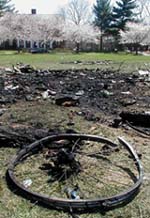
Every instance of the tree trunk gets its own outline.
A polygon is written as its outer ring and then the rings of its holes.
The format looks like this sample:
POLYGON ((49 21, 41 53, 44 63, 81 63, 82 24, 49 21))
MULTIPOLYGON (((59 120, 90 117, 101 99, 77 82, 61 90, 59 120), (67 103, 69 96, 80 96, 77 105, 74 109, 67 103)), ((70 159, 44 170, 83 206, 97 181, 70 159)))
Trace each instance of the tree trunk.
POLYGON ((138 44, 136 44, 135 47, 136 55, 138 55, 138 44))
POLYGON ((103 35, 101 33, 100 38, 100 52, 104 51, 103 50, 103 35))
POLYGON ((80 47, 80 43, 78 41, 76 44, 76 53, 79 53, 80 47))

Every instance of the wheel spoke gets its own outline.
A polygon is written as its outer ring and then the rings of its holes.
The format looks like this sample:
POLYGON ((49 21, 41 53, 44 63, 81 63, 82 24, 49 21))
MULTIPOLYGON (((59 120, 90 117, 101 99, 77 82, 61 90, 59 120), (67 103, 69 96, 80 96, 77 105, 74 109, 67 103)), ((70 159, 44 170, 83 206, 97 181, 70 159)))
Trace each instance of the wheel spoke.
MULTIPOLYGON (((31 176, 33 182, 31 189, 36 189, 36 191, 30 192, 30 189, 23 191, 33 193, 40 192, 44 192, 51 194, 49 198, 43 194, 41 194, 41 198, 48 204, 55 207, 69 208, 71 203, 71 207, 81 209, 82 206, 85 210, 87 207, 85 201, 89 203, 90 207, 97 207, 97 201, 100 206, 103 206, 103 199, 107 199, 111 198, 115 195, 114 201, 116 205, 116 199, 122 201, 122 194, 119 192, 129 193, 124 195, 123 202, 128 198, 125 196, 131 196, 135 193, 136 189, 140 187, 142 179, 142 167, 138 158, 132 147, 127 143, 123 139, 119 138, 123 149, 116 147, 116 144, 104 138, 94 136, 74 134, 61 134, 48 137, 44 139, 42 144, 37 142, 28 147, 28 150, 22 150, 14 160, 12 161, 8 170, 8 174, 14 183, 17 181, 18 186, 19 182, 18 178, 22 179, 26 179, 30 172, 32 173, 33 177, 31 176), (74 191, 79 191, 79 195, 81 200, 74 203, 73 199, 67 199, 65 191, 65 187, 74 191), (49 160, 45 160, 45 168, 39 167, 40 166, 44 167, 42 151, 44 154, 44 143, 46 148, 48 143, 50 143, 49 150, 49 154, 55 154, 55 159, 50 156, 49 160), (57 144, 55 148, 55 141, 68 140, 70 145, 62 143, 56 153, 57 144), (16 170, 20 160, 21 160, 28 155, 27 161, 22 162, 18 171, 16 170), (28 154, 37 150, 36 158, 34 155, 29 156, 28 154), (79 143, 84 140, 89 142, 87 143, 79 143), (38 152, 41 148, 41 153, 38 152), (46 180, 48 176, 49 181, 46 180), (56 206, 54 205, 54 198, 56 206), (83 195, 83 202, 82 200, 83 195)), ((113 205, 113 200, 109 203, 113 205)), ((107 201, 106 206, 107 208, 107 201)))

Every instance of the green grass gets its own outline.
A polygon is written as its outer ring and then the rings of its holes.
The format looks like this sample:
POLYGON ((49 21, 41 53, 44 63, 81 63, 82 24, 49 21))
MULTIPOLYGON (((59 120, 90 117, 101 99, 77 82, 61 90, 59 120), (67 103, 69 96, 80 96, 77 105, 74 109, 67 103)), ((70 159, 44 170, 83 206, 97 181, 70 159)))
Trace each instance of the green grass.
POLYGON ((146 56, 129 54, 121 53, 116 54, 112 53, 82 53, 76 54, 69 52, 61 53, 63 52, 52 52, 48 54, 39 54, 21 53, 19 54, 15 51, 0 51, 0 67, 10 67, 15 64, 21 62, 26 64, 30 64, 38 68, 51 69, 83 68, 85 67, 88 68, 113 68, 111 67, 116 68, 118 67, 118 63, 124 63, 125 67, 124 66, 125 70, 127 65, 128 67, 129 68, 133 69, 140 68, 149 68, 150 61, 150 57, 146 56), (82 64, 83 65, 75 64, 60 64, 63 62, 69 62, 76 61, 78 60, 85 62, 88 61, 93 61, 100 60, 98 61, 110 60, 113 62, 107 66, 104 64, 100 65, 96 65, 96 64, 92 65, 82 64), (145 67, 145 64, 149 64, 147 65, 145 67))

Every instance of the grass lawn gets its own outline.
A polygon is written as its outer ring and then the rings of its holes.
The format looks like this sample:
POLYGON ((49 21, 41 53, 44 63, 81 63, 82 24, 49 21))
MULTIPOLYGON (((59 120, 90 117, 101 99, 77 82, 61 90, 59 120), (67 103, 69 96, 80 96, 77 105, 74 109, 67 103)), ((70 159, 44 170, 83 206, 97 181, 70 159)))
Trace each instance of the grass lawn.
MULTIPOLYGON (((90 53, 86 53, 74 54, 69 52, 65 53, 35 54, 22 53, 18 54, 12 51, 0 51, 0 67, 10 67, 14 64, 21 62, 25 64, 30 64, 38 68, 49 69, 87 68, 120 69, 120 72, 132 72, 138 69, 150 69, 150 57, 119 53, 118 54, 90 53), (109 60, 109 64, 103 62, 99 65, 95 64, 91 65, 83 64, 70 64, 65 62, 79 61, 102 61, 109 60)), ((75 116, 74 121, 76 126, 72 127, 75 131, 79 132, 107 137, 116 142, 117 136, 122 136, 133 145, 137 152, 142 155, 141 161, 144 168, 144 181, 140 191, 136 198, 127 205, 107 212, 106 214, 96 213, 84 213, 79 215, 79 218, 150 218, 150 153, 149 138, 143 138, 139 136, 134 132, 129 129, 121 128, 115 129, 100 122, 90 122, 86 120, 81 116, 75 116)), ((79 108, 70 108, 57 106, 50 101, 44 101, 44 100, 29 102, 20 100, 20 101, 9 106, 5 105, 0 107, 8 107, 4 115, 0 117, 0 125, 5 126, 12 124, 16 124, 30 126, 39 122, 44 128, 52 129, 59 127, 63 132, 67 127, 69 111, 73 110, 80 112, 79 108)), ((65 213, 61 211, 51 210, 32 203, 10 191, 7 185, 5 177, 6 171, 10 160, 16 153, 18 149, 14 148, 6 148, 0 147, 0 218, 40 218, 44 217, 51 218, 71 218, 68 213, 65 213)), ((26 170, 23 175, 18 168, 18 176, 25 176, 25 179, 34 179, 34 174, 26 174, 26 170)), ((34 169, 35 168, 30 166, 25 165, 25 170, 34 169)), ((31 187, 32 188, 37 183, 37 189, 40 188, 36 180, 31 187)), ((41 162, 33 159, 33 163, 38 164, 41 162)), ((41 173, 37 178, 42 180, 47 177, 40 177, 41 173)), ((85 185, 89 184, 86 180, 85 185)), ((47 185, 50 191, 51 187, 47 185)), ((43 191, 47 193, 47 189, 43 191)), ((109 194, 114 190, 110 190, 109 194)), ((90 189, 92 186, 90 183, 90 189)))
POLYGON ((19 54, 15 51, 0 51, 0 67, 11 67, 11 66, 21 62, 25 64, 30 64, 38 68, 50 69, 54 69, 87 68, 103 68, 118 69, 118 64, 122 63, 121 64, 122 70, 131 72, 132 71, 136 70, 138 68, 146 69, 150 67, 150 56, 135 55, 131 54, 120 53, 116 54, 112 53, 84 53, 76 54, 69 52, 61 53, 63 52, 56 52, 58 53, 53 52, 48 54, 35 54, 23 53, 19 54), (106 60, 111 61, 107 66, 104 62, 100 65, 96 64, 86 64, 85 62, 90 61, 104 61, 106 60), (68 62, 73 62, 75 61, 83 61, 84 63, 82 64, 78 64, 70 63, 68 62))

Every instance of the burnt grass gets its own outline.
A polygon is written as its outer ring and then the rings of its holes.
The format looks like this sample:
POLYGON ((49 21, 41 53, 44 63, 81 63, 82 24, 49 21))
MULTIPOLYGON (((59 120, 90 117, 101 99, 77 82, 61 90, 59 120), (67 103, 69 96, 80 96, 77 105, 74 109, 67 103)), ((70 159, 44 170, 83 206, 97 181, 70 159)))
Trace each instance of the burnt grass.
POLYGON ((50 99, 55 101, 57 99, 64 98, 61 103, 64 106, 73 106, 75 105, 80 108, 83 115, 87 113, 95 114, 95 112, 99 112, 107 116, 118 116, 120 112, 124 110, 147 111, 149 107, 150 103, 150 93, 149 89, 150 85, 149 77, 145 76, 141 76, 137 73, 130 74, 123 74, 111 71, 104 71, 99 69, 95 70, 73 70, 60 71, 56 70, 50 71, 38 71, 18 73, 13 72, 5 75, 1 75, 0 80, 0 102, 1 108, 9 105, 14 104, 19 101, 35 101, 41 98, 44 92, 47 91, 47 96, 42 98, 46 100, 50 99), (75 99, 74 105, 69 101, 73 101, 75 99), (69 99, 64 99, 67 97, 69 99), (65 104, 66 100, 67 101, 66 105, 65 104))
POLYGON ((39 122, 38 117, 35 116, 37 110, 40 112, 40 106, 46 109, 40 114, 44 117, 47 112, 46 103, 48 102, 48 107, 53 108, 48 112, 54 115, 54 111, 58 110, 56 113, 63 111, 67 114, 67 118, 62 114, 58 116, 64 116, 63 120, 68 119, 68 126, 73 129, 74 127, 74 117, 82 117, 87 121, 95 122, 118 128, 127 121, 128 122, 136 126, 141 126, 149 136, 150 118, 149 108, 150 104, 150 78, 148 74, 136 72, 131 74, 108 70, 103 70, 99 68, 91 70, 87 69, 77 70, 36 70, 28 65, 18 65, 8 72, 1 72, 0 81, 0 112, 1 120, 0 133, 5 136, 3 139, 2 144, 15 145, 19 144, 30 143, 35 140, 60 131, 59 124, 62 122, 55 117, 56 124, 49 129, 46 123, 47 117, 45 117, 45 123, 39 122), (31 127, 25 128, 12 128, 14 122, 20 124, 28 125, 31 127), (31 120, 34 115, 34 121, 29 123, 29 117, 26 121, 26 114, 29 110, 31 120), (19 108, 24 106, 25 107, 24 111, 17 111, 13 112, 13 107, 19 108), (33 111, 28 109, 34 107, 33 111), (15 115, 20 112, 20 116, 15 115))
MULTIPOLYGON (((150 80, 149 75, 140 75, 138 72, 130 74, 129 73, 125 74, 119 73, 115 71, 102 70, 98 69, 92 70, 85 69, 81 70, 35 70, 31 67, 27 65, 23 66, 22 65, 13 69, 12 72, 6 72, 0 75, 0 114, 2 117, 6 110, 19 102, 25 104, 29 102, 33 102, 38 105, 40 101, 48 101, 57 107, 75 107, 79 109, 72 112, 74 113, 69 115, 70 123, 71 127, 72 116, 82 116, 85 120, 103 123, 117 127, 129 117, 132 118, 131 123, 136 119, 132 114, 137 114, 146 113, 146 120, 148 124, 149 122, 150 116, 148 111, 150 106, 150 80), (134 113, 121 117, 124 112, 134 113)), ((30 142, 45 136, 49 135, 51 131, 43 129, 33 123, 32 124, 33 128, 23 131, 16 127, 15 131, 24 136, 20 139, 18 134, 18 136, 13 136, 13 133, 9 130, 1 128, 0 132, 7 135, 7 141, 3 140, 3 144, 11 144, 10 139, 11 137, 14 144, 16 137, 17 137, 17 143, 30 142)), ((149 123, 146 127, 146 129, 149 133, 149 123)), ((139 120, 139 124, 144 121, 139 120)), ((143 118, 145 119, 145 114, 143 118)), ((53 135, 54 130, 52 130, 53 135)), ((12 118, 13 114, 11 114, 12 118)))

